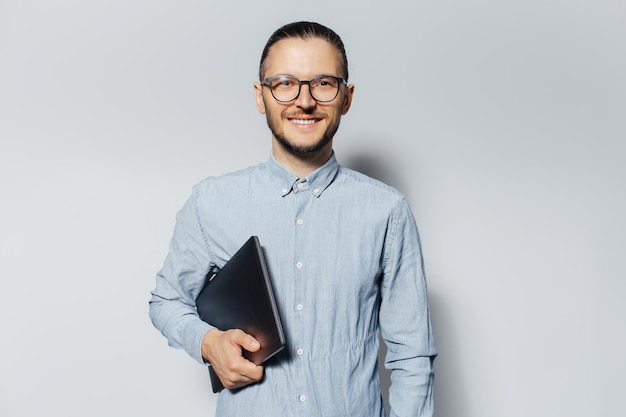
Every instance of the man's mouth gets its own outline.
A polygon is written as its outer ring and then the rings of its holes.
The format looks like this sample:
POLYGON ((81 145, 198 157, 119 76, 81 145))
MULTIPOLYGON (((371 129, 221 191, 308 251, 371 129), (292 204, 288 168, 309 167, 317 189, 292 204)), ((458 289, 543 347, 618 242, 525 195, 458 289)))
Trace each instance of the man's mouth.
POLYGON ((318 121, 318 119, 289 119, 290 121, 291 122, 297 125, 311 125, 318 121))

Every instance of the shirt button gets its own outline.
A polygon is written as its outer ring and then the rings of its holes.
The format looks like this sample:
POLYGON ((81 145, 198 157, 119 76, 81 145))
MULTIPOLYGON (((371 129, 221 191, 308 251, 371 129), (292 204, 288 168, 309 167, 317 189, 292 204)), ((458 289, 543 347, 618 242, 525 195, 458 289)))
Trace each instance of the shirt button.
POLYGON ((302 304, 298 304, 296 307, 296 308, 298 311, 302 311, 303 310, 303 306, 302 304))
POLYGON ((300 395, 299 397, 299 401, 302 402, 306 402, 307 400, 307 396, 305 395, 300 395))
POLYGON ((299 183, 296 185, 298 186, 296 187, 301 189, 303 187, 303 183, 299 183))
POLYGON ((303 220, 302 219, 298 219, 297 222, 298 225, 302 225, 303 224, 303 220))
POLYGON ((283 188, 282 191, 282 193, 287 193, 288 191, 288 189, 287 188, 283 188))
POLYGON ((317 188, 313 190, 314 195, 315 194, 319 194, 319 188, 318 190, 317 188))
POLYGON ((299 350, 298 348, 296 352, 298 356, 302 356, 304 354, 304 350, 300 348, 299 350))
POLYGON ((301 262, 297 262, 296 267, 299 269, 301 269, 303 265, 301 262))

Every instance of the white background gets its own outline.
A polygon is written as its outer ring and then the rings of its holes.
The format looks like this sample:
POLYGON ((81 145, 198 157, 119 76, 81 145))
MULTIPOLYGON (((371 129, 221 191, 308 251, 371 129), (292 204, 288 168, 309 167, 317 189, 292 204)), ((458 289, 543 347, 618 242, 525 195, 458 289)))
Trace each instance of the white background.
POLYGON ((625 342, 626 167, 626 4, 621 0, 442 1, 250 2, 113 0, 72 1, 0 0, 0 340, 0 416, 212 416, 215 402, 205 370, 182 352, 171 348, 148 320, 147 301, 166 252, 176 213, 198 180, 267 160, 271 140, 263 117, 255 111, 252 88, 262 47, 274 28, 300 18, 319 21, 335 29, 346 43, 356 98, 335 140, 338 160, 389 183, 407 195, 420 227, 424 247, 434 329, 440 355, 435 363, 437 417, 624 416, 625 342))

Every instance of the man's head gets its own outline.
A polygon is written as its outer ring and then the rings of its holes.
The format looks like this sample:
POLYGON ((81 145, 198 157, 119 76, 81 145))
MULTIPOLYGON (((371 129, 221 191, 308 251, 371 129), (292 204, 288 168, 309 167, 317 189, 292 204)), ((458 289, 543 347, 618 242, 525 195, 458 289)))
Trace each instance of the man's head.
POLYGON ((348 63, 345 48, 342 40, 339 35, 329 28, 318 23, 314 22, 301 21, 287 24, 276 30, 269 38, 265 46, 261 56, 259 70, 259 80, 266 78, 265 74, 267 69, 267 60, 270 49, 273 45, 282 40, 290 38, 299 38, 305 40, 316 38, 324 40, 333 46, 341 55, 342 60, 341 65, 342 65, 341 76, 348 82, 348 63))
POLYGON ((294 156, 300 159, 323 159, 330 156, 332 149, 332 139, 338 128, 341 116, 349 110, 354 89, 353 85, 347 85, 348 70, 345 49, 340 37, 333 31, 317 23, 309 22, 297 22, 286 25, 274 32, 268 41, 262 54, 259 72, 260 81, 254 85, 258 112, 266 115, 268 125, 273 134, 273 150, 275 156, 280 153, 294 156))

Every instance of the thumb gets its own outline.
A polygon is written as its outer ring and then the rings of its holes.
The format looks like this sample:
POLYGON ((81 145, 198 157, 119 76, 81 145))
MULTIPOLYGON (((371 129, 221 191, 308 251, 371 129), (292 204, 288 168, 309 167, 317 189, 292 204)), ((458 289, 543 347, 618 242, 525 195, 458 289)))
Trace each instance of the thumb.
POLYGON ((260 343, 253 337, 249 335, 247 335, 245 349, 251 352, 255 352, 259 350, 260 348, 260 343))
POLYGON ((237 338, 237 342, 241 347, 250 352, 257 352, 260 348, 260 343, 251 335, 242 331, 237 333, 238 337, 237 338))

